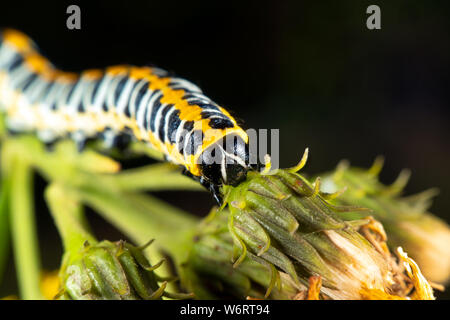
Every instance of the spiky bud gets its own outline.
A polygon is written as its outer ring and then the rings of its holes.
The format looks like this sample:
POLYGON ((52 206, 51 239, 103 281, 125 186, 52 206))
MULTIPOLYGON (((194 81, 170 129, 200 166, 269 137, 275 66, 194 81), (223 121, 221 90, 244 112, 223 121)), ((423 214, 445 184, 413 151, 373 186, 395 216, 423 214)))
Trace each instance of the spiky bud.
POLYGON ((228 231, 227 222, 229 213, 226 209, 218 213, 214 209, 206 219, 200 224, 187 261, 184 265, 185 273, 189 279, 188 286, 200 299, 221 299, 225 298, 250 299, 293 299, 299 291, 287 275, 280 274, 274 267, 260 259, 256 262, 256 257, 250 258, 250 253, 242 262, 238 268, 234 268, 231 262, 233 255, 233 239, 228 231))
MULTIPOLYGON (((378 158, 370 169, 362 169, 349 166, 347 162, 341 162, 335 171, 324 175, 323 191, 332 192, 346 187, 348 189, 343 194, 334 200, 336 204, 354 204, 364 206, 373 210, 372 215, 383 224, 389 238, 388 244, 392 247, 402 246, 417 262, 426 277, 435 282, 444 283, 448 281, 450 276, 450 226, 427 210, 431 204, 430 200, 437 192, 434 188, 416 195, 405 197, 401 196, 402 189, 406 184, 410 173, 405 169, 391 186, 385 186, 379 181, 378 175, 381 170, 383 162, 382 158, 378 158)), ((357 213, 345 213, 340 216, 346 220, 357 219, 362 216, 357 213)))
MULTIPOLYGON (((372 219, 365 219, 350 223, 339 218, 337 211, 345 211, 366 210, 362 208, 333 206, 326 199, 327 195, 320 193, 320 178, 312 185, 303 177, 295 172, 305 164, 306 156, 294 169, 257 172, 250 172, 246 181, 235 187, 229 187, 226 191, 226 200, 230 208, 229 228, 240 255, 235 257, 235 267, 241 264, 249 253, 277 268, 290 276, 297 287, 308 286, 311 277, 319 277, 322 281, 321 294, 322 298, 341 299, 378 299, 407 298, 411 288, 411 279, 407 277, 402 266, 398 265, 384 243, 385 239, 381 225, 372 219), (357 231, 363 227, 373 236, 369 239, 357 231)), ((420 285, 429 286, 427 282, 421 281, 420 285)), ((420 298, 434 298, 428 295, 420 298)))
POLYGON ((86 241, 83 248, 76 254, 65 255, 60 274, 63 288, 59 297, 63 299, 86 300, 112 300, 159 299, 163 296, 171 295, 164 292, 168 281, 163 281, 160 285, 161 279, 154 272, 162 262, 152 266, 142 253, 143 247, 136 247, 124 241, 112 242, 106 240, 92 244, 86 241))

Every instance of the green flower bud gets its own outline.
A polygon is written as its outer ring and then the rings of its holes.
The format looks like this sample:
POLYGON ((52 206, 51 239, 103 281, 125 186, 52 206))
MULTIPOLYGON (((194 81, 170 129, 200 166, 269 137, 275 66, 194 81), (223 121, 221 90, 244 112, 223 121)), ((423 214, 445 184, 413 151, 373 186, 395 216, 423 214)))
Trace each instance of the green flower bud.
MULTIPOLYGON (((378 179, 378 175, 381 170, 383 162, 379 157, 369 170, 351 167, 343 161, 334 172, 326 174, 322 187, 323 191, 332 192, 347 187, 347 191, 333 201, 339 204, 352 204, 361 205, 373 210, 372 215, 383 224, 389 238, 388 244, 393 248, 401 246, 415 259, 426 277, 433 281, 443 283, 447 282, 450 278, 450 226, 442 220, 427 211, 431 204, 430 200, 436 193, 436 189, 431 189, 416 195, 405 197, 401 196, 402 189, 406 184, 410 173, 404 169, 398 179, 390 186, 383 185, 378 179)), ((342 213, 341 218, 348 220, 357 219, 362 216, 357 213, 342 213)))
MULTIPOLYGON (((296 168, 270 172, 266 169, 262 173, 250 172, 246 181, 235 187, 225 187, 226 201, 230 207, 229 229, 239 254, 235 256, 235 267, 239 266, 249 254, 288 274, 299 289, 309 285, 310 277, 320 277, 322 281, 321 296, 328 299, 381 299, 406 298, 410 291, 412 281, 389 253, 384 243, 385 237, 381 226, 369 218, 349 223, 339 218, 338 211, 364 211, 368 213, 367 209, 356 207, 338 207, 331 204, 325 199, 330 195, 320 193, 320 178, 312 185, 303 177, 295 172, 306 162, 305 156, 296 168), (368 238, 358 232, 362 227, 372 237, 368 238)), ((420 285, 429 286, 426 282, 420 280, 420 285)), ((429 295, 421 298, 434 298, 429 295)), ((431 292, 425 289, 420 292, 431 292)))
POLYGON ((162 281, 154 272, 164 261, 152 266, 141 251, 148 245, 141 247, 136 247, 124 241, 112 242, 106 240, 98 243, 92 244, 86 241, 83 248, 76 254, 66 253, 60 275, 63 287, 60 298, 64 299, 103 300, 112 300, 159 299, 163 296, 178 297, 183 296, 170 294, 164 291, 168 281, 162 281))
POLYGON ((275 299, 293 299, 299 291, 287 275, 279 273, 274 267, 255 256, 251 259, 249 254, 242 262, 238 268, 234 268, 231 262, 233 255, 233 240, 228 230, 227 223, 229 211, 223 211, 217 215, 215 209, 200 225, 187 261, 183 267, 186 275, 189 279, 188 287, 201 299, 217 299, 232 298, 243 299, 247 298, 260 299, 266 298, 275 299))

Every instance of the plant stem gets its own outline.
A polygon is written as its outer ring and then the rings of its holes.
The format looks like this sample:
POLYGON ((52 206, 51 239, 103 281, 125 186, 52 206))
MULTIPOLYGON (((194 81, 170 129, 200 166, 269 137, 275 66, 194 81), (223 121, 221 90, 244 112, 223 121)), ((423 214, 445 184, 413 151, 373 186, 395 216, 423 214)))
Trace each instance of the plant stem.
POLYGON ((9 235, 10 237, 9 226, 8 211, 10 191, 10 180, 8 176, 2 175, 1 189, 0 198, 0 284, 1 284, 3 276, 5 266, 8 258, 9 250, 9 235))
POLYGON ((205 190, 201 185, 185 176, 181 175, 179 171, 174 169, 173 165, 165 163, 160 163, 134 169, 130 169, 113 175, 102 175, 102 179, 109 184, 113 184, 122 190, 127 191, 134 191, 145 190, 149 191, 172 190, 182 190, 203 191, 205 190))
POLYGON ((47 153, 36 139, 30 136, 20 138, 8 140, 11 152, 32 163, 44 177, 53 182, 53 186, 48 189, 46 196, 57 226, 63 240, 66 251, 70 251, 74 248, 79 248, 80 242, 86 240, 89 234, 83 220, 81 210, 77 204, 78 200, 96 210, 137 244, 143 244, 152 238, 156 238, 156 245, 150 246, 146 251, 149 258, 154 259, 161 257, 161 252, 156 249, 161 247, 174 258, 177 267, 186 259, 197 225, 198 219, 155 198, 136 193, 139 189, 154 190, 186 189, 196 190, 201 189, 198 185, 173 170, 173 166, 165 164, 158 164, 144 168, 124 171, 114 175, 105 173, 104 167, 115 169, 115 165, 102 156, 95 156, 93 152, 78 154, 72 144, 66 143, 58 144, 51 155, 47 153))
POLYGON ((18 138, 9 140, 9 146, 14 152, 19 153, 34 165, 45 178, 52 181, 57 181, 72 186, 85 184, 86 179, 95 175, 95 179, 96 183, 100 182, 112 188, 117 188, 127 191, 132 191, 145 190, 150 191, 173 190, 181 190, 204 191, 205 189, 199 184, 191 179, 180 174, 175 165, 164 163, 160 163, 146 166, 141 168, 131 169, 116 173, 114 169, 119 165, 111 159, 90 150, 80 153, 76 149, 73 143, 69 141, 62 142, 56 145, 53 153, 49 154, 35 138, 30 136, 24 136, 18 138))
POLYGON ((198 219, 190 216, 181 210, 165 203, 151 196, 132 193, 126 193, 118 191, 112 191, 102 187, 101 185, 89 184, 88 187, 80 188, 76 190, 81 199, 96 210, 108 220, 136 242, 142 244, 153 238, 157 239, 157 245, 170 252, 176 259, 183 260, 186 256, 186 243, 190 242, 188 238, 194 234, 198 219))
POLYGON ((45 196, 50 208, 51 213, 55 221, 58 230, 62 238, 64 246, 66 252, 78 252, 85 242, 88 241, 92 244, 96 242, 95 238, 91 234, 88 230, 87 222, 84 216, 83 209, 80 203, 61 185, 54 183, 46 189, 45 196))
POLYGON ((30 300, 43 299, 40 289, 40 264, 39 251, 33 204, 33 174, 30 165, 21 157, 16 155, 11 158, 12 162, 10 167, 12 170, 11 175, 11 196, 10 213, 11 227, 13 238, 13 245, 20 292, 22 299, 30 300))

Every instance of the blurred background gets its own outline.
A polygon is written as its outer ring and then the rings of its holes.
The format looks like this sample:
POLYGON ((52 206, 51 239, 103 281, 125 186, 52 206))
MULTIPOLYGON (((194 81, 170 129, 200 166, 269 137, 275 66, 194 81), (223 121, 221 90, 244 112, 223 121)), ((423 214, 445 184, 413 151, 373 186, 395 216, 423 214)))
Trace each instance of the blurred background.
MULTIPOLYGON (((386 161, 381 176, 382 182, 391 183, 402 168, 411 168, 412 177, 406 189, 407 195, 437 186, 441 192, 430 211, 450 222, 450 128, 449 96, 450 56, 450 6, 448 1, 293 1, 289 2, 237 1, 182 2, 145 0, 141 1, 58 1, 54 3, 9 1, 1 4, 0 27, 16 28, 31 36, 50 60, 61 69, 73 71, 124 63, 139 65, 154 64, 198 84, 206 94, 244 121, 246 128, 280 128, 280 163, 283 168, 297 163, 306 147, 310 147, 310 159, 305 171, 312 174, 332 170, 341 159, 349 159, 353 165, 369 167, 377 155, 385 155, 386 161), (67 30, 66 25, 66 7, 75 3, 81 7, 81 30, 67 30), (366 25, 366 9, 371 3, 381 7, 381 30, 367 30, 366 25)), ((38 177, 36 195, 41 251, 44 267, 49 270, 58 268, 62 251, 59 237, 42 198, 45 182, 38 177)), ((208 193, 158 193, 163 198, 197 215, 205 216, 214 203, 208 193)), ((92 212, 90 219, 99 238, 117 239, 122 235, 92 212)), ((0 297, 17 292, 12 258, 4 282, 0 289, 0 297)), ((438 296, 450 298, 449 291, 438 296)))

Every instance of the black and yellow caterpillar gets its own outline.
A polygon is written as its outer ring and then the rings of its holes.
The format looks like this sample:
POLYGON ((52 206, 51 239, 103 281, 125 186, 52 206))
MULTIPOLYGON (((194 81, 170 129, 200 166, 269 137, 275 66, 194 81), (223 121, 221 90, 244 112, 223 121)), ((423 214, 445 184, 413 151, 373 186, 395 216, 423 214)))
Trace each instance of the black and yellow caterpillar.
POLYGON ((152 67, 116 66, 109 67, 104 70, 87 70, 77 74, 59 70, 40 54, 35 44, 25 35, 15 30, 6 29, 0 32, 0 104, 6 113, 6 124, 10 130, 19 132, 32 131, 43 141, 48 143, 63 137, 69 137, 82 145, 86 139, 100 136, 111 142, 119 135, 125 135, 138 140, 148 142, 151 147, 163 152, 169 161, 183 166, 188 174, 210 189, 217 198, 221 184, 235 185, 244 179, 249 167, 248 136, 229 113, 203 94, 195 84, 181 78, 171 76, 164 70, 152 67))

